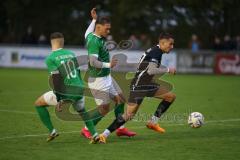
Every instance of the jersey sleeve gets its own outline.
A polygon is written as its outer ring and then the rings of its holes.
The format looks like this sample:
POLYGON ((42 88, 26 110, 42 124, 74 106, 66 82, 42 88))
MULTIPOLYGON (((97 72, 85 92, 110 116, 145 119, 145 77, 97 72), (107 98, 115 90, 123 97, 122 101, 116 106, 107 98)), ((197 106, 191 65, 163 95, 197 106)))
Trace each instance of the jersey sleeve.
POLYGON ((85 34, 85 40, 89 34, 93 32, 94 32, 95 25, 96 21, 97 20, 93 19, 86 31, 85 34))
POLYGON ((100 48, 98 42, 95 40, 92 39, 88 41, 87 45, 88 55, 92 55, 98 57, 99 52, 100 48))
POLYGON ((149 62, 152 62, 157 64, 160 62, 158 61, 162 59, 161 58, 162 54, 157 51, 154 49, 150 51, 148 55, 149 55, 149 62))
POLYGON ((55 64, 50 57, 47 57, 47 59, 45 61, 46 64, 49 72, 50 73, 53 71, 57 70, 57 68, 55 64))

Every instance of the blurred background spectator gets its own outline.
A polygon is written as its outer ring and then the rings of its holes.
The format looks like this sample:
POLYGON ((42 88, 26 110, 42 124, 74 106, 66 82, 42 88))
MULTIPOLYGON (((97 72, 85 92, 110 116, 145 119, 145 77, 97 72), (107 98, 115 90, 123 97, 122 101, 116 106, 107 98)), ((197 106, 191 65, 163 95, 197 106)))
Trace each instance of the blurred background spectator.
POLYGON ((234 50, 234 45, 232 41, 230 36, 227 34, 224 36, 223 46, 223 50, 227 51, 234 50))
MULTIPOLYGON (((152 43, 151 45, 151 41, 148 36, 149 35, 147 35, 143 33, 143 34, 140 35, 140 48, 144 50, 145 50, 151 47, 152 43)), ((158 43, 158 41, 154 42, 157 43, 158 43)))
POLYGON ((129 41, 130 39, 132 41, 132 45, 131 49, 134 50, 139 50, 140 48, 140 44, 141 46, 139 39, 133 34, 129 37, 129 41))
POLYGON ((189 49, 191 49, 192 53, 195 53, 199 51, 200 47, 200 43, 197 35, 196 34, 192 34, 191 39, 189 43, 189 49))
POLYGON ((46 36, 42 33, 41 33, 38 39, 38 44, 40 45, 44 45, 48 44, 48 42, 46 36))
POLYGON ((112 28, 111 33, 115 41, 119 42, 125 39, 130 39, 134 41, 134 45, 132 49, 147 49, 155 43, 160 33, 164 31, 168 32, 174 35, 175 39, 175 48, 190 48, 194 53, 201 49, 211 49, 213 46, 211 37, 216 34, 220 37, 222 46, 228 50, 238 49, 236 39, 225 42, 223 37, 225 32, 233 37, 239 36, 240 20, 240 5, 239 1, 209 1, 207 5, 199 1, 190 2, 189 0, 185 0, 179 1, 175 0, 163 2, 161 1, 137 1, 139 0, 123 1, 98 0, 92 1, 73 1, 67 4, 66 1, 52 0, 43 0, 39 1, 33 0, 16 1, 8 0, 2 0, 0 3, 0 43, 31 44, 47 44, 50 33, 57 31, 61 32, 65 35, 67 45, 85 46, 85 42, 84 38, 85 31, 91 19, 89 12, 96 5, 99 15, 104 16, 111 16, 112 28), (55 3, 56 11, 51 8, 55 3), (192 35, 191 40, 185 35, 192 35), (42 7, 44 5, 44 13, 42 7))
POLYGON ((223 49, 222 43, 220 38, 217 36, 215 36, 213 44, 213 48, 214 50, 219 51, 223 49))
POLYGON ((240 36, 239 35, 235 37, 237 38, 235 39, 236 41, 235 40, 236 46, 236 50, 240 51, 240 36))
POLYGON ((23 37, 22 42, 22 44, 37 44, 36 38, 32 31, 32 26, 28 26, 27 31, 23 37))

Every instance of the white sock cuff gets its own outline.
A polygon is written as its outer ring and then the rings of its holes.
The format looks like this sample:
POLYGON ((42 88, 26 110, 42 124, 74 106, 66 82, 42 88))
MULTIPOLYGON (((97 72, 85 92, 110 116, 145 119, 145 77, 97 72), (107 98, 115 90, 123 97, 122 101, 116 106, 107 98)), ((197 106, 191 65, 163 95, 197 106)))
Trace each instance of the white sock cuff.
POLYGON ((126 127, 125 126, 123 125, 118 128, 122 129, 126 127))
POLYGON ((107 129, 105 129, 105 130, 102 134, 106 137, 107 137, 112 133, 107 129))

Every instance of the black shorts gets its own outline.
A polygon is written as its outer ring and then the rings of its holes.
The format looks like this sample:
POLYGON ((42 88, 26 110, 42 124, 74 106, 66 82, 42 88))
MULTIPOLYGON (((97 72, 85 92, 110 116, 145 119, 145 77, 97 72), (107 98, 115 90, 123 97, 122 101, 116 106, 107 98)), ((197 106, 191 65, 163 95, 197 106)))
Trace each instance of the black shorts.
POLYGON ((128 102, 130 103, 134 103, 140 105, 145 97, 154 97, 155 93, 159 90, 160 86, 161 85, 154 83, 150 83, 152 84, 144 85, 140 85, 136 86, 132 85, 130 88, 130 92, 128 102))

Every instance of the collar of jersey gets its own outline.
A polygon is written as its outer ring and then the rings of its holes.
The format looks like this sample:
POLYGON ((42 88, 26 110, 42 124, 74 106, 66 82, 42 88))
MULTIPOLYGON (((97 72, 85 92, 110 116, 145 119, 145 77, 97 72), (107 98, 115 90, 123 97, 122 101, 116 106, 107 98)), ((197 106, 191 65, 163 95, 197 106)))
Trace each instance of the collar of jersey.
POLYGON ((59 48, 55 50, 52 50, 52 52, 57 51, 62 49, 63 48, 59 48))
POLYGON ((165 53, 161 50, 160 45, 157 45, 162 53, 165 53))
POLYGON ((98 38, 102 38, 102 37, 97 35, 94 33, 92 34, 98 37, 98 38))

